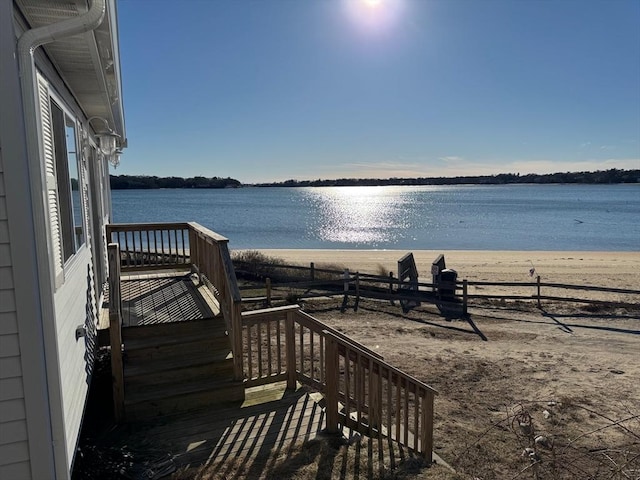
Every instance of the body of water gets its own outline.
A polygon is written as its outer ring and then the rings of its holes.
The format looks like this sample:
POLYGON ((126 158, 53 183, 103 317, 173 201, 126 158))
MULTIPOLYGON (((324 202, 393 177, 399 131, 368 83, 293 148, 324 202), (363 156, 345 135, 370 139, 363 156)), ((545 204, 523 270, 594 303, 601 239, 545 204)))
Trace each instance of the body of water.
POLYGON ((555 250, 640 251, 640 184, 622 185, 569 185, 431 186, 252 188, 213 190, 117 190, 112 192, 114 222, 121 223, 195 221, 229 238, 231 249, 264 248, 391 249, 482 250, 555 250))

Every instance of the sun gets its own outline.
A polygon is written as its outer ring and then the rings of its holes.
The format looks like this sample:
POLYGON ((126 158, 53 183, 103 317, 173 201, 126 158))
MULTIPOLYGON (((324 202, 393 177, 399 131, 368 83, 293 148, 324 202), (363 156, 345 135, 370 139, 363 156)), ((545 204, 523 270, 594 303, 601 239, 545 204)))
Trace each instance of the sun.
POLYGON ((345 8, 348 17, 358 28, 362 32, 366 32, 367 35, 375 35, 390 31, 398 24, 404 16, 405 7, 408 0, 342 0, 342 4, 345 8))

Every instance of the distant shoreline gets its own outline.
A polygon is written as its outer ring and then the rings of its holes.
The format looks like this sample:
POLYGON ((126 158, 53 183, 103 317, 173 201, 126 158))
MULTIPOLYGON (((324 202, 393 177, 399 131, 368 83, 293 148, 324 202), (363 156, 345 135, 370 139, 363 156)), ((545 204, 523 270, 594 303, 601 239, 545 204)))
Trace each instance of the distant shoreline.
POLYGON ((343 178, 338 179, 297 180, 292 179, 281 182, 271 182, 244 184, 233 178, 212 177, 208 178, 199 176, 187 178, 177 177, 163 177, 140 175, 110 175, 111 190, 138 189, 215 189, 256 187, 260 188, 271 187, 315 187, 338 186, 435 186, 458 185, 502 185, 525 184, 529 185, 544 184, 640 184, 640 169, 630 170, 610 169, 596 172, 572 172, 545 174, 503 174, 479 176, 438 177, 368 179, 343 178))

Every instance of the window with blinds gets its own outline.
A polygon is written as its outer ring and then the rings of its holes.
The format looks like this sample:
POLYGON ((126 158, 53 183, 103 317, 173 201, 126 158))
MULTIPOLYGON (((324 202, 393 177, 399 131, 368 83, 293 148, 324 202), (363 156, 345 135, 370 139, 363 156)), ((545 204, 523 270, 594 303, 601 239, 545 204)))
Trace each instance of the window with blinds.
POLYGON ((79 164, 78 145, 75 122, 62 109, 55 101, 51 100, 51 121, 54 143, 55 171, 58 199, 62 244, 63 261, 66 262, 85 242, 83 198, 83 184, 81 176, 81 169, 79 164))

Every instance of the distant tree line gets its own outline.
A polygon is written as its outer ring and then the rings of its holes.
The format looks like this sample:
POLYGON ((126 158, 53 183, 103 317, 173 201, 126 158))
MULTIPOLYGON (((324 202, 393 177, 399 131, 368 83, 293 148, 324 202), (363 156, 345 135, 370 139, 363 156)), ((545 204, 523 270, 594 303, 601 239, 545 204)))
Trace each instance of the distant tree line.
POLYGON ((510 173, 493 175, 475 176, 438 177, 371 179, 362 179, 346 178, 330 180, 287 180, 283 182, 260 183, 256 185, 261 187, 282 186, 300 187, 309 186, 375 186, 398 185, 449 185, 466 184, 489 185, 512 184, 554 184, 558 183, 579 184, 606 184, 629 183, 640 183, 640 169, 631 170, 609 169, 609 170, 590 172, 573 172, 546 174, 529 174, 523 175, 510 173))
MULTIPOLYGON (((252 186, 265 187, 281 186, 288 187, 325 186, 375 186, 398 185, 451 185, 466 184, 489 185, 512 184, 550 184, 554 183, 579 184, 599 184, 640 183, 640 169, 628 170, 610 169, 601 171, 587 172, 571 172, 547 174, 528 174, 524 175, 510 173, 481 176, 436 177, 369 179, 341 178, 342 179, 288 180, 281 182, 260 183, 252 186)), ((111 189, 205 188, 209 189, 222 188, 236 188, 244 186, 241 182, 232 178, 213 177, 209 178, 198 176, 189 178, 173 177, 141 176, 122 175, 116 176, 110 175, 111 189)))
POLYGON ((111 175, 110 180, 111 189, 151 189, 170 188, 174 189, 181 188, 201 188, 205 189, 228 188, 236 188, 241 186, 241 182, 235 179, 215 177, 209 178, 198 176, 189 178, 173 177, 141 176, 121 175, 117 176, 111 175))

